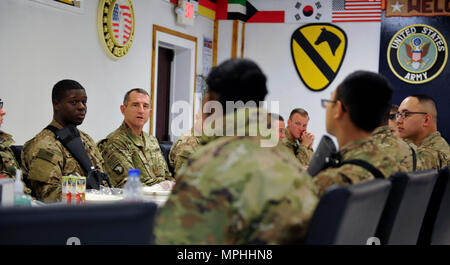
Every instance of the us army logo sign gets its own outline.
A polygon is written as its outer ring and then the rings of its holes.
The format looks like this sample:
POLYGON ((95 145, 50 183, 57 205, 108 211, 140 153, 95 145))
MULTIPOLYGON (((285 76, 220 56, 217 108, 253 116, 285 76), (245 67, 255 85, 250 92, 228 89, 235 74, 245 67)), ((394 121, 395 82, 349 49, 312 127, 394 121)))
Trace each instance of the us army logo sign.
POLYGON ((420 24, 414 24, 406 27, 397 32, 392 38, 389 44, 387 51, 388 63, 391 70, 399 79, 405 82, 413 84, 420 84, 428 82, 437 77, 443 70, 447 62, 448 54, 447 44, 441 33, 431 26, 420 24))
POLYGON ((308 24, 299 28, 292 34, 291 43, 291 50, 293 61, 300 78, 307 88, 313 91, 320 91, 324 89, 333 81, 337 74, 343 61, 346 52, 347 44, 347 38, 345 32, 337 26, 326 23, 324 24, 319 23, 315 24, 308 24))

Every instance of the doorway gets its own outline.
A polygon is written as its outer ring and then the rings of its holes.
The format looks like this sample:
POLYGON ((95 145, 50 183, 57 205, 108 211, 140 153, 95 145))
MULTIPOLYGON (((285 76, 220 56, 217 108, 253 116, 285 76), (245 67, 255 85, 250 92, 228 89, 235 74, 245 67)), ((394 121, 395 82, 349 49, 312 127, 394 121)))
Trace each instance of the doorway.
POLYGON ((190 129, 193 124, 195 111, 198 107, 198 100, 195 93, 196 87, 197 43, 197 38, 195 37, 156 25, 153 25, 153 32, 152 68, 151 77, 151 83, 152 113, 150 117, 150 126, 149 133, 156 136, 159 141, 170 141, 174 142, 179 136, 172 132, 171 123, 178 114, 172 112, 171 108, 174 103, 180 101, 186 102, 190 107, 188 115, 189 119, 187 126, 190 129))

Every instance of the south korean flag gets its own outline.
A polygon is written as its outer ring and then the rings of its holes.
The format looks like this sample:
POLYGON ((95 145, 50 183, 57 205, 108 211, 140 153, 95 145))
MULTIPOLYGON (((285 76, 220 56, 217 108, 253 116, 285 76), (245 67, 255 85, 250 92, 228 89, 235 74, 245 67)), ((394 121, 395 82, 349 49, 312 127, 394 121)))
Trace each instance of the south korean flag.
POLYGON ((299 23, 332 22, 332 0, 289 0, 285 2, 287 5, 285 11, 285 23, 299 23))

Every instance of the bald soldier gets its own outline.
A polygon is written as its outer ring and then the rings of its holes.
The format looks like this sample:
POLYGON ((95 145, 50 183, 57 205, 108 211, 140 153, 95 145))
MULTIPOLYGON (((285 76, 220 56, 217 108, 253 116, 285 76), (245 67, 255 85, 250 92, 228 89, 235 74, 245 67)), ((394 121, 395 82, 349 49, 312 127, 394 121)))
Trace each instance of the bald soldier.
MULTIPOLYGON (((386 154, 376 145, 371 137, 371 133, 380 125, 385 118, 389 110, 391 103, 392 89, 385 78, 378 74, 365 71, 357 71, 347 76, 332 94, 330 100, 322 99, 322 106, 326 108, 326 129, 328 133, 335 136, 339 145, 339 154, 344 162, 346 161, 358 159, 370 164, 382 174, 384 178, 389 178, 390 175, 401 170, 399 164, 392 158, 386 154)), ((333 185, 350 185, 376 178, 369 170, 361 166, 352 164, 344 164, 336 168, 328 168, 319 172, 314 179, 315 182, 319 187, 321 195, 329 187, 333 185)))
POLYGON ((306 131, 309 120, 309 116, 307 111, 301 108, 297 108, 291 111, 289 118, 287 122, 287 127, 285 131, 285 137, 283 140, 284 145, 289 148, 296 157, 297 157, 301 164, 305 166, 308 165, 311 160, 313 153, 312 147, 314 140, 314 135, 306 131))
MULTIPOLYGON (((53 132, 46 128, 33 138, 24 144, 22 155, 22 166, 24 174, 24 179, 27 178, 31 181, 31 187, 35 194, 38 200, 49 202, 57 201, 61 199, 61 186, 62 176, 74 175, 78 174, 87 177, 87 174, 71 153, 66 149, 53 132)), ((85 118, 87 111, 87 96, 84 87, 76 81, 67 79, 59 81, 55 84, 52 91, 53 119, 50 125, 60 129, 70 125, 76 126, 81 125, 85 118)), ((94 167, 101 172, 104 172, 103 164, 103 160, 94 142, 90 136, 80 130, 76 129, 79 133, 84 147, 94 167)))
POLYGON ((436 105, 433 99, 426 95, 419 94, 406 97, 399 106, 399 112, 397 116, 397 127, 399 136, 406 140, 411 141, 417 146, 418 158, 422 160, 423 166, 426 170, 432 168, 438 170, 442 167, 446 166, 450 164, 450 151, 449 146, 445 139, 440 134, 437 130, 437 112, 436 105))
POLYGON ((264 100, 267 93, 266 77, 255 63, 246 59, 230 59, 213 68, 206 80, 208 89, 203 102, 204 110, 209 103, 216 106, 214 114, 205 113, 203 123, 205 129, 201 148, 191 156, 186 167, 182 167, 176 176, 177 182, 166 204, 160 209, 155 226, 156 243, 161 244, 273 244, 292 243, 304 238, 307 227, 318 200, 315 187, 310 176, 305 171, 302 166, 285 146, 261 147, 265 138, 261 135, 267 135, 268 126, 258 126, 259 115, 263 115, 267 120, 267 112, 256 107, 259 102, 264 100), (245 104, 255 102, 255 107, 242 107, 235 109, 225 109, 227 103, 241 101, 245 104), (218 130, 216 134, 211 133, 213 123, 217 129, 222 123, 225 130, 218 130), (227 122, 235 126, 226 126, 227 122), (241 117, 240 121, 234 118, 241 117), (220 107, 224 112, 219 111, 220 107))
POLYGON ((181 136, 175 141, 170 150, 169 155, 169 164, 171 168, 173 168, 175 175, 179 169, 185 164, 190 156, 198 149, 200 145, 200 141, 202 133, 202 120, 201 113, 196 113, 195 118, 194 127, 186 134, 181 136))
POLYGON ((136 168, 140 169, 141 175, 141 182, 148 186, 156 184, 166 180, 173 180, 161 150, 157 139, 153 136, 143 131, 143 127, 148 120, 151 112, 149 94, 144 90, 140 88, 135 88, 127 92, 124 97, 123 105, 119 106, 124 118, 121 126, 97 144, 105 161, 105 168, 110 177, 111 182, 114 187, 123 187, 128 178, 128 170, 132 168, 136 168))
MULTIPOLYGON (((413 147, 411 146, 393 133, 388 122, 391 117, 392 106, 388 115, 384 119, 381 126, 377 127, 373 132, 371 136, 375 144, 382 150, 393 158, 399 163, 402 172, 409 172, 423 169, 421 161, 417 159, 417 150, 415 146, 413 147)), ((394 119, 396 115, 394 112, 394 119)))

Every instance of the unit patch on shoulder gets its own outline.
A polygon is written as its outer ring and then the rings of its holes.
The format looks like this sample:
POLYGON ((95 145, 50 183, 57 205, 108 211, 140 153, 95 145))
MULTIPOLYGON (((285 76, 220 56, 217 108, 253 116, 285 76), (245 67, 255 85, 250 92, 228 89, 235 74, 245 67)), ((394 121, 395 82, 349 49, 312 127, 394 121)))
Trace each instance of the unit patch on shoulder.
POLYGON ((422 24, 415 24, 406 27, 400 30, 392 37, 387 50, 387 57, 389 66, 392 72, 402 81, 413 84, 420 84, 428 82, 437 77, 443 70, 447 62, 448 54, 447 44, 442 34, 437 30, 430 26, 422 24))

